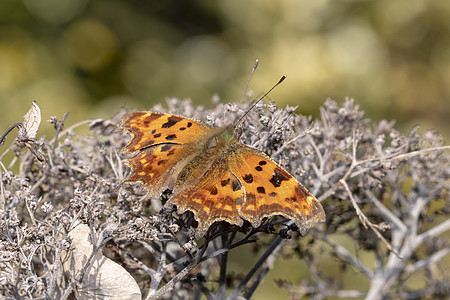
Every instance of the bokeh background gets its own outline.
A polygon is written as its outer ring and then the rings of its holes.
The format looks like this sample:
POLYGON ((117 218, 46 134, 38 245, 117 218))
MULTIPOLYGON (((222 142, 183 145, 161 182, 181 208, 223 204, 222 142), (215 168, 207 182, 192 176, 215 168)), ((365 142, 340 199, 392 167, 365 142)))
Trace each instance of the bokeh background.
MULTIPOLYGON (((133 109, 146 109, 168 97, 191 98, 195 105, 213 106, 211 99, 215 93, 225 102, 239 101, 255 59, 259 59, 260 65, 249 88, 257 95, 267 90, 284 74, 289 78, 269 96, 280 106, 299 105, 298 112, 318 116, 320 106, 327 97, 342 103, 346 97, 353 97, 373 120, 396 119, 400 130, 405 134, 416 124, 437 129, 448 139, 450 135, 450 1, 436 0, 390 0, 368 1, 308 0, 217 0, 180 1, 170 0, 151 1, 137 0, 1 0, 0 5, 0 131, 21 120, 33 100, 37 100, 44 120, 70 112, 67 123, 72 124, 87 118, 109 118, 123 106, 133 109)), ((277 262, 277 270, 265 282, 286 274, 295 281, 308 276, 297 271, 305 268, 299 260, 277 262)), ((235 272, 246 272, 252 256, 242 260, 246 253, 236 256, 235 272)), ((262 287, 256 296, 270 295, 270 291, 287 295, 270 284, 262 287)), ((51 125, 43 122, 38 136, 51 132, 51 125)))
MULTIPOLYGON (((400 129, 405 133, 418 123, 424 128, 435 128, 449 138, 450 91, 450 1, 408 0, 391 1, 283 0, 156 1, 82 0, 1 0, 0 5, 0 121, 1 128, 20 120, 34 99, 41 107, 44 120, 53 115, 60 117, 66 110, 70 112, 68 123, 94 117, 110 117, 122 106, 137 109, 150 108, 153 104, 163 102, 166 97, 192 98, 194 105, 212 106, 211 99, 216 92, 223 101, 239 101, 255 58, 260 59, 260 65, 250 87, 257 95, 268 89, 285 73, 288 77, 284 84, 269 96, 280 105, 299 105, 299 112, 318 115, 318 107, 328 97, 341 102, 347 97, 353 97, 372 119, 396 119, 400 129)), ((43 133, 51 126, 42 123, 43 133)))

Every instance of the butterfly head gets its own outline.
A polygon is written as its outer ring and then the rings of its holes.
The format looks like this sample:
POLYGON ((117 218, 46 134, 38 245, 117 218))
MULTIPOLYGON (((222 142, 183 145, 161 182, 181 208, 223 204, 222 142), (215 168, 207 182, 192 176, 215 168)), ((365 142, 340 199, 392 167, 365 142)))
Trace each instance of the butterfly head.
POLYGON ((235 126, 234 124, 230 124, 225 127, 222 132, 222 139, 229 143, 238 142, 239 138, 242 134, 242 127, 240 126, 235 126))
POLYGON ((242 131, 242 126, 235 126, 234 129, 235 135, 237 140, 239 140, 239 139, 242 134, 243 130, 242 131))
POLYGON ((234 129, 235 134, 237 137, 238 139, 242 134, 242 130, 243 122, 245 118, 256 105, 261 101, 262 101, 262 98, 261 98, 250 103, 246 111, 242 116, 235 120, 232 126, 234 129))

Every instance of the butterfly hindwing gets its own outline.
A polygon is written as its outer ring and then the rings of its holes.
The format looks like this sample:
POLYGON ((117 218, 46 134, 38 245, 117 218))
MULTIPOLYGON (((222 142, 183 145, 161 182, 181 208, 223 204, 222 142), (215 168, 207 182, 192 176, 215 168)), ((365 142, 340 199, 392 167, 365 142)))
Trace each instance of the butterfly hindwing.
POLYGON ((228 169, 228 165, 219 158, 215 164, 214 162, 199 181, 197 185, 187 188, 175 195, 166 205, 175 204, 178 208, 178 212, 182 213, 188 210, 194 212, 194 217, 199 223, 197 229, 196 236, 200 237, 205 234, 210 225, 217 221, 226 221, 231 224, 240 226, 244 223, 239 214, 239 209, 243 201, 243 196, 244 192, 240 183, 228 169))
POLYGON ((280 215, 293 220, 298 227, 302 235, 306 234, 309 229, 316 223, 325 221, 325 213, 319 201, 313 196, 292 176, 263 153, 257 150, 238 143, 236 153, 230 161, 230 170, 237 177, 244 187, 245 193, 245 200, 239 210, 240 216, 251 223, 254 228, 260 225, 262 218, 276 215, 280 215))
POLYGON ((127 160, 126 164, 131 168, 132 172, 127 179, 127 182, 142 182, 149 191, 149 197, 158 197, 165 189, 170 188, 174 185, 177 175, 178 166, 186 161, 191 149, 188 145, 166 144, 161 144, 140 150, 135 156, 127 160))

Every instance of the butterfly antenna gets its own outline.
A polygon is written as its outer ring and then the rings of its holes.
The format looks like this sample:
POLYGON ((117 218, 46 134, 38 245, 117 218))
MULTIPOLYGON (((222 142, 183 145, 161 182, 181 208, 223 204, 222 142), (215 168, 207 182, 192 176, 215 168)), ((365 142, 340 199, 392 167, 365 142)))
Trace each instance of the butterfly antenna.
POLYGON ((247 92, 248 87, 252 77, 255 71, 258 66, 259 62, 257 58, 255 62, 255 63, 252 69, 251 73, 244 90, 240 103, 242 103, 244 99, 247 92))
POLYGON ((257 100, 253 101, 249 106, 249 107, 245 113, 235 122, 235 126, 237 126, 242 123, 243 120, 254 107, 261 101, 273 90, 286 79, 286 75, 283 75, 277 83, 269 90, 262 96, 257 100))

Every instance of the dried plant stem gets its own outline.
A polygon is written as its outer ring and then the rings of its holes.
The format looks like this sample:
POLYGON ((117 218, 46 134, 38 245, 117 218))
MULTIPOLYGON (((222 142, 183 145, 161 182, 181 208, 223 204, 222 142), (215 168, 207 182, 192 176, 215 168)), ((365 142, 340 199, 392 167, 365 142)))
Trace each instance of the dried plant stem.
MULTIPOLYGON (((369 121, 352 101, 348 100, 341 106, 328 100, 321 110, 321 117, 311 125, 311 117, 292 114, 292 109, 279 109, 272 102, 265 110, 262 103, 246 114, 241 143, 256 146, 275 156, 282 156, 283 167, 295 174, 304 174, 302 182, 324 205, 328 221, 309 233, 314 237, 289 239, 292 222, 279 218, 267 220, 259 228, 252 228, 246 222, 243 227, 214 224, 203 242, 195 240, 196 226, 189 214, 178 215, 173 211, 162 210, 161 202, 150 198, 141 185, 123 185, 127 170, 118 151, 129 140, 123 133, 111 130, 117 121, 98 120, 89 128, 96 133, 86 136, 76 136, 75 129, 93 121, 85 120, 66 128, 67 113, 61 120, 51 119, 55 132, 52 138, 29 139, 19 132, 19 137, 0 154, 0 282, 0 298, 34 299, 62 297, 85 292, 83 278, 95 271, 96 252, 113 236, 114 242, 106 246, 103 253, 126 267, 124 274, 129 273, 137 283, 134 295, 143 294, 145 299, 168 298, 219 299, 257 296, 256 292, 278 257, 297 257, 305 262, 310 273, 308 279, 290 282, 279 273, 277 282, 296 298, 306 295, 312 299, 325 299, 329 297, 378 299, 391 298, 442 298, 450 288, 446 260, 450 252, 446 235, 450 229, 448 193, 450 186, 448 166, 450 146, 444 145, 441 137, 434 130, 421 135, 413 129, 409 135, 403 135, 394 128, 394 122, 383 121, 376 123, 369 121), (67 233, 79 221, 89 224, 90 232, 96 232, 97 240, 87 247, 85 259, 72 274, 63 268, 61 251, 77 246, 67 233), (262 251, 254 265, 241 277, 230 273, 231 249, 238 252, 247 243, 256 243, 244 251, 262 251), (364 277, 370 287, 359 290, 349 288, 348 282, 353 276, 364 277), (426 275, 426 287, 416 286, 407 280, 426 275), (262 248, 258 237, 274 234, 272 243, 262 248), (349 245, 341 243, 343 237, 354 242, 355 251, 347 250, 349 245), (44 157, 44 165, 36 160, 40 154, 44 157), (360 249, 364 249, 364 259, 359 257, 360 249), (26 145, 31 151, 21 151, 26 145)), ((160 107, 156 110, 206 120, 208 116, 221 116, 221 124, 234 122, 235 117, 225 105, 219 105, 213 111, 192 107, 189 102, 168 99, 168 109, 160 107)), ((247 108, 245 104, 235 104, 232 111, 238 112, 247 108)), ((0 137, 2 142, 12 129, 21 125, 16 124, 0 137)), ((34 138, 35 125, 29 131, 34 138)))
POLYGON ((275 238, 275 239, 260 258, 258 260, 252 268, 242 280, 238 286, 233 290, 227 299, 236 299, 239 294, 243 291, 247 284, 253 276, 270 255, 276 255, 280 252, 274 251, 279 247, 287 241, 282 239, 279 236, 275 238))
POLYGON ((0 145, 1 147, 4 143, 6 139, 6 137, 13 129, 17 127, 18 128, 23 127, 23 122, 17 122, 10 126, 0 137, 0 145))
POLYGON ((327 235, 319 233, 319 237, 332 247, 334 251, 337 255, 341 256, 352 263, 355 266, 362 272, 370 279, 374 278, 374 273, 368 268, 363 264, 363 262, 356 257, 352 255, 349 251, 342 246, 332 241, 327 235))
MULTIPOLYGON (((227 269, 228 261, 228 251, 227 251, 219 255, 219 264, 220 268, 219 277, 219 284, 217 293, 217 297, 222 299, 225 298, 227 285, 226 284, 227 269)), ((221 237, 221 244, 224 248, 229 246, 228 238, 228 234, 224 233, 221 237)))
POLYGON ((192 261, 166 284, 161 288, 155 292, 153 293, 148 293, 146 299, 158 299, 163 295, 171 291, 174 287, 174 285, 187 275, 191 270, 197 266, 200 261, 200 259, 207 248, 205 244, 201 251, 195 257, 193 261, 192 261))
POLYGON ((286 243, 286 240, 281 240, 278 244, 273 250, 273 252, 268 256, 267 257, 258 274, 257 277, 249 288, 244 295, 244 298, 249 299, 253 296, 253 294, 264 278, 268 273, 270 270, 274 268, 274 265, 283 247, 286 243))
POLYGON ((367 226, 373 230, 376 235, 380 238, 389 250, 395 254, 399 259, 403 259, 393 248, 391 244, 382 236, 378 229, 381 228, 384 228, 379 225, 374 224, 368 220, 368 219, 361 210, 355 200, 348 186, 347 182, 346 182, 342 180, 339 182, 343 185, 349 196, 352 204, 362 224, 367 228, 367 226))

